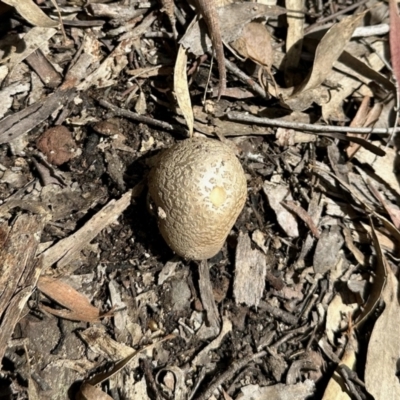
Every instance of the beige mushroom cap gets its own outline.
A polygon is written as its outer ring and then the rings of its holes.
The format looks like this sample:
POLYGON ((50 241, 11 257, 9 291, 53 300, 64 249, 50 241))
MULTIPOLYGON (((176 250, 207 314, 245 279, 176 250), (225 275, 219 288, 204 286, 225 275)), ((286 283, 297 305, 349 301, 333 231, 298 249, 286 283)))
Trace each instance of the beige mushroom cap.
POLYGON ((243 169, 234 152, 228 145, 211 139, 192 138, 179 143, 161 153, 157 164, 150 173, 149 180, 149 193, 157 209, 160 231, 166 242, 177 254, 189 259, 202 260, 212 257, 219 252, 245 203, 247 192, 246 180, 243 169))

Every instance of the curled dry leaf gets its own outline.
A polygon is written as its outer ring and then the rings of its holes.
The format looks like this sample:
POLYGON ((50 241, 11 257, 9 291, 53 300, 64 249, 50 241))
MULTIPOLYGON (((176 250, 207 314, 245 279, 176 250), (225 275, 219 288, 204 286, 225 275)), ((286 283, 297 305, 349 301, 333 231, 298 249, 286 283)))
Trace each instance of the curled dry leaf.
POLYGON ((1 0, 5 3, 16 8, 17 12, 26 20, 33 25, 47 28, 56 27, 60 24, 58 22, 51 19, 31 0, 1 0))
POLYGON ((185 380, 185 375, 184 371, 180 368, 176 366, 171 366, 160 370, 157 374, 157 379, 161 382, 161 377, 164 373, 164 377, 163 381, 164 385, 174 392, 174 400, 184 400, 188 398, 189 393, 189 388, 185 380))
MULTIPOLYGON (((247 2, 245 3, 237 3, 218 8, 217 11, 219 16, 222 40, 228 43, 232 42, 239 38, 245 25, 255 19, 265 17, 276 17, 287 12, 284 8, 276 6, 272 6, 256 3, 247 2)), ((196 22, 188 28, 186 33, 180 42, 184 47, 197 56, 204 54, 211 48, 211 40, 207 37, 205 39, 202 32, 207 31, 200 27, 199 22, 196 22)))
POLYGON ((327 88, 320 86, 331 72, 334 64, 343 52, 344 48, 351 38, 354 31, 364 14, 359 14, 346 17, 338 23, 332 26, 324 36, 318 45, 316 50, 315 57, 312 69, 305 80, 292 92, 288 89, 279 89, 273 96, 280 97, 282 102, 288 107, 293 110, 302 111, 308 109, 314 102, 321 106, 330 102, 330 95, 327 88))
POLYGON ((269 70, 273 61, 273 54, 274 52, 271 41, 271 36, 265 25, 257 22, 251 22, 246 24, 240 37, 231 44, 240 55, 246 58, 249 58, 253 61, 265 67, 269 70))

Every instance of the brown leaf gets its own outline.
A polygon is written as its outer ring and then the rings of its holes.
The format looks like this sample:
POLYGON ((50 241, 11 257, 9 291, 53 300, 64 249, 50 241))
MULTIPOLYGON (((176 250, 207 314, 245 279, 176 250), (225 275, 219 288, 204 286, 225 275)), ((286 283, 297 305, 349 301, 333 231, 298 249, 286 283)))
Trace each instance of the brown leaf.
POLYGON ((96 307, 92 306, 87 298, 65 283, 60 280, 45 276, 44 276, 39 279, 37 287, 43 293, 64 307, 69 310, 57 310, 41 304, 41 308, 50 313, 61 318, 78 321, 94 322, 99 321, 100 317, 110 316, 110 313, 100 315, 100 311, 96 307))
POLYGON ((243 30, 241 37, 231 44, 239 54, 246 58, 249 58, 255 62, 269 69, 271 67, 273 60, 273 51, 270 34, 266 26, 258 22, 251 22, 246 24, 243 30))
MULTIPOLYGON (((351 127, 355 126, 359 126, 359 127, 363 126, 367 118, 368 113, 370 110, 369 104, 371 99, 369 96, 365 96, 357 110, 357 112, 350 124, 351 127)), ((348 158, 352 158, 361 146, 351 141, 346 150, 348 158)), ((349 136, 353 136, 356 134, 346 134, 349 136)), ((357 135, 363 137, 367 135, 357 135)))
MULTIPOLYGON (((234 41, 240 37, 244 26, 256 18, 268 17, 276 17, 287 12, 284 8, 276 6, 271 6, 258 3, 245 2, 230 4, 226 6, 217 8, 221 26, 221 34, 223 41, 229 43, 234 41)), ((204 30, 200 27, 201 19, 188 28, 186 33, 180 42, 184 47, 197 56, 204 54, 211 46, 211 41, 208 36, 204 37, 204 30)))
POLYGON ((376 307, 383 294, 384 289, 386 284, 387 274, 387 264, 383 260, 383 254, 379 242, 378 238, 372 223, 372 218, 371 220, 371 234, 377 253, 377 264, 375 270, 375 277, 372 288, 371 288, 369 297, 365 305, 362 313, 357 320, 357 326, 364 322, 367 317, 371 314, 376 307))

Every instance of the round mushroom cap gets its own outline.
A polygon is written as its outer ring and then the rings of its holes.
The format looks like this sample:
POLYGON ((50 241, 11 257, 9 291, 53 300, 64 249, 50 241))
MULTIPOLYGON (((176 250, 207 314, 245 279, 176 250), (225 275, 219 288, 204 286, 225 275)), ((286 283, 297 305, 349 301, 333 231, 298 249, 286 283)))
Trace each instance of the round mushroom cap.
POLYGON ((229 145, 210 139, 191 138, 178 143, 160 154, 158 162, 149 174, 149 194, 156 207, 160 231, 167 244, 178 254, 186 259, 203 260, 212 257, 219 252, 245 203, 247 193, 246 178, 242 167, 234 152, 229 145))

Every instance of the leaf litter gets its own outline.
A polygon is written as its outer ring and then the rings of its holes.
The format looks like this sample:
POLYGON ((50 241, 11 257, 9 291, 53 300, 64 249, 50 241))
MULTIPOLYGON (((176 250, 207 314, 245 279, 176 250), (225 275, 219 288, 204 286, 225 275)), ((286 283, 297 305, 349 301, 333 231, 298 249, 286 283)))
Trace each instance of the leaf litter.
POLYGON ((216 1, 205 2, 217 10, 224 49, 228 88, 217 102, 218 74, 213 63, 212 33, 201 17, 202 11, 179 2, 81 2, 24 0, 0 2, 0 284, 0 397, 42 399, 237 399, 241 398, 308 399, 395 399, 399 398, 398 361, 400 342, 396 334, 399 323, 398 280, 400 189, 398 175, 399 21, 398 4, 373 1, 356 3, 288 1, 284 8, 272 3, 216 1), (146 176, 159 151, 188 136, 206 136, 232 143, 247 174, 248 200, 220 254, 199 264, 178 258, 165 244, 146 205, 146 176))

